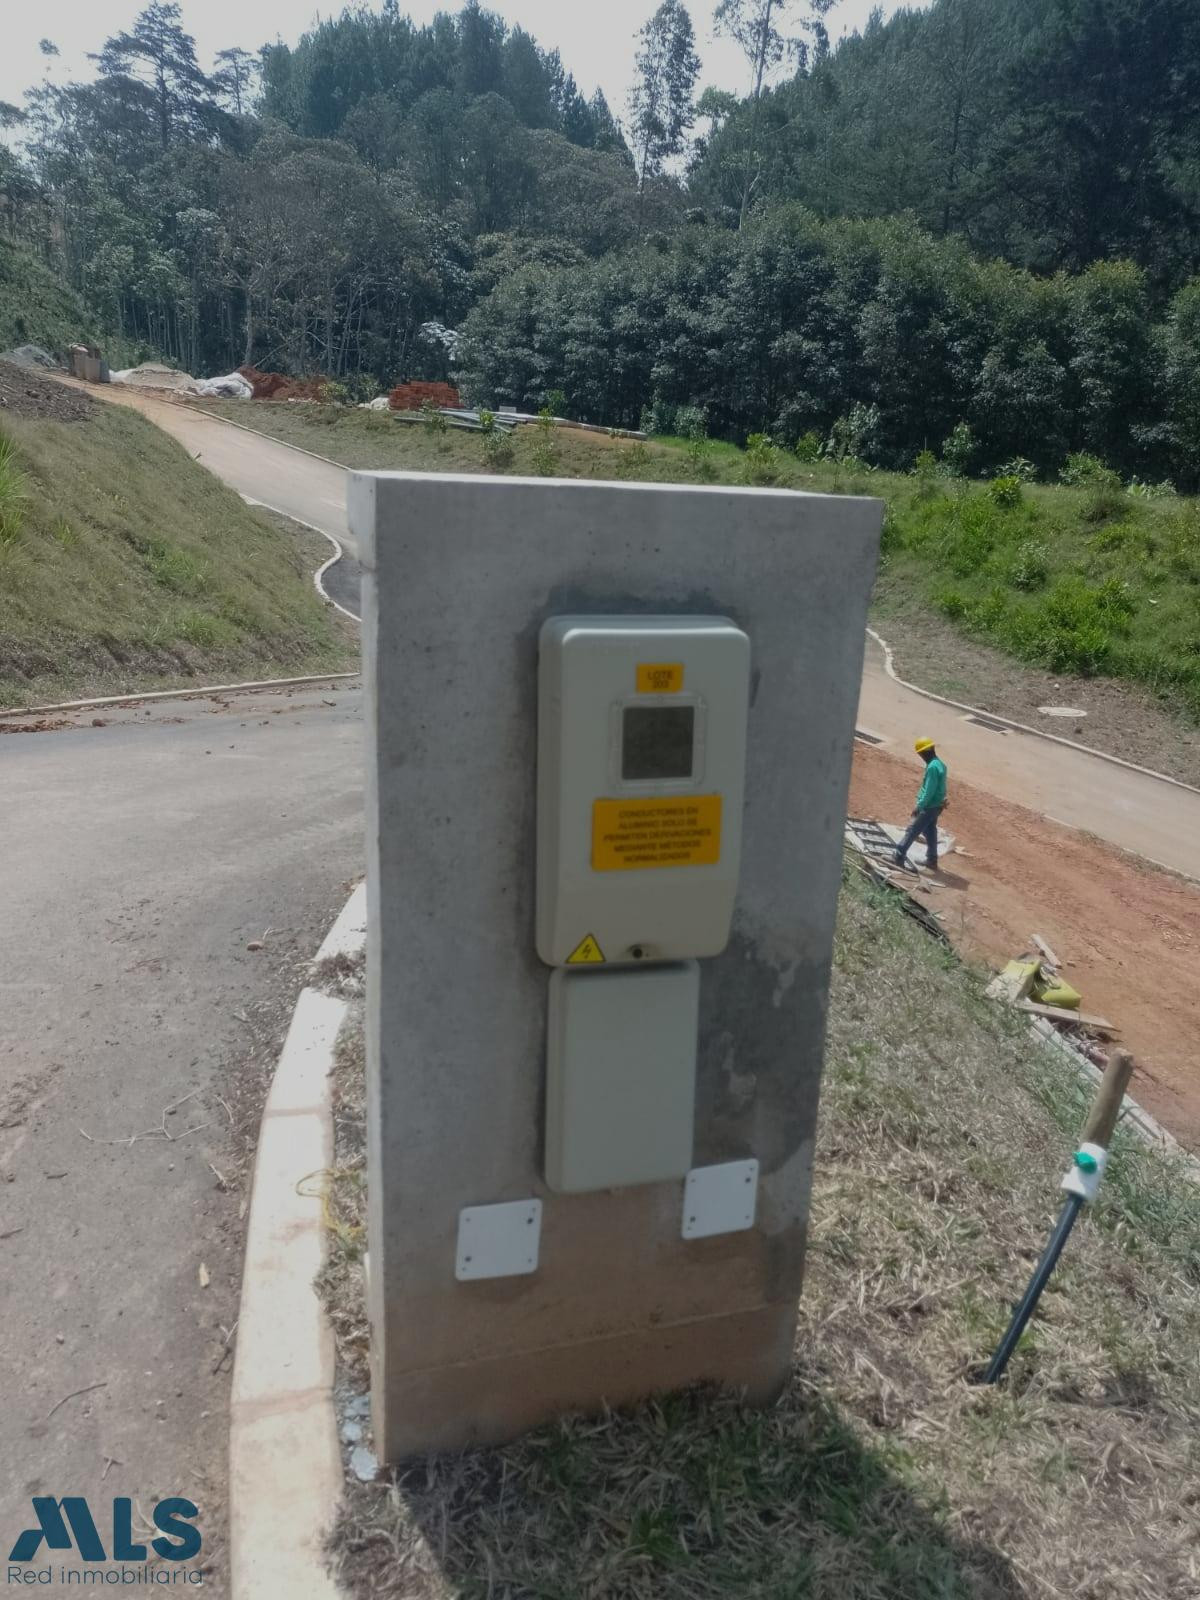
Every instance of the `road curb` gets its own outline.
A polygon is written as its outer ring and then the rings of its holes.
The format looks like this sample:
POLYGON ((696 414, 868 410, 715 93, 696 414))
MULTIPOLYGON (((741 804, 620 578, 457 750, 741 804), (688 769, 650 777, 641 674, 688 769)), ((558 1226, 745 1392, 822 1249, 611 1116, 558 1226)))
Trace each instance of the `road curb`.
MULTIPOLYGON (((322 536, 332 544, 335 552, 314 574, 314 585, 321 598, 355 623, 361 626, 361 616, 344 606, 330 595, 322 581, 327 572, 345 558, 345 550, 338 538, 323 528, 299 518, 277 506, 242 493, 242 500, 250 506, 268 510, 322 536)), ((322 456, 313 459, 326 460, 322 456)), ((243 429, 248 432, 255 430, 243 429)))
MULTIPOLYGON (((263 1114, 254 1169, 230 1410, 229 1464, 231 1600, 259 1600, 270 1593, 303 1596, 307 1600, 335 1600, 340 1591, 327 1571, 324 1542, 341 1496, 343 1472, 334 1404, 335 1346, 314 1282, 326 1254, 323 1203, 316 1183, 301 1191, 302 1180, 331 1167, 334 1158, 331 1083, 335 1044, 348 1008, 347 1001, 308 985, 299 996, 263 1114)), ((314 982, 325 959, 360 953, 366 941, 366 892, 362 884, 352 894, 321 945, 310 970, 314 982)))
POLYGON ((934 702, 977 716, 983 716, 1006 727, 1093 757, 1195 794, 1200 794, 1200 788, 1157 771, 1128 761, 1092 747, 1050 733, 1044 730, 1017 722, 1000 714, 973 706, 939 695, 901 677, 895 669, 893 649, 874 628, 867 627, 866 632, 883 651, 885 671, 889 677, 906 689, 934 702))
POLYGON ((0 717, 29 716, 102 707, 112 707, 164 700, 202 698, 217 694, 228 694, 327 683, 359 677, 360 671, 326 673, 290 678, 263 680, 101 697, 49 704, 0 709, 0 717))

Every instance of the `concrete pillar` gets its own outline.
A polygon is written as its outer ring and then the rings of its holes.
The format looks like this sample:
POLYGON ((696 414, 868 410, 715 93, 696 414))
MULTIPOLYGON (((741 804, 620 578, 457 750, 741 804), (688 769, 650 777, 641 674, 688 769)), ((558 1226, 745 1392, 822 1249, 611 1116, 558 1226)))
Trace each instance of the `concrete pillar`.
POLYGON ((710 1379, 767 1402, 787 1378, 800 1293, 842 837, 867 611, 882 518, 879 501, 774 491, 377 473, 351 475, 348 507, 362 562, 368 768, 368 1040, 370 1308, 376 1441, 384 1459, 505 1439, 553 1415, 710 1379), (696 1166, 756 1157, 762 1174, 753 1229, 706 1239, 681 1239, 682 1181, 580 1195, 552 1194, 543 1183, 545 1021, 550 973, 534 952, 537 638, 547 616, 678 612, 730 617, 750 636, 752 668, 742 865, 731 943, 722 955, 702 962, 694 1153, 696 1166), (464 1283, 454 1275, 460 1209, 532 1198, 543 1201, 539 1267, 533 1275, 464 1283))

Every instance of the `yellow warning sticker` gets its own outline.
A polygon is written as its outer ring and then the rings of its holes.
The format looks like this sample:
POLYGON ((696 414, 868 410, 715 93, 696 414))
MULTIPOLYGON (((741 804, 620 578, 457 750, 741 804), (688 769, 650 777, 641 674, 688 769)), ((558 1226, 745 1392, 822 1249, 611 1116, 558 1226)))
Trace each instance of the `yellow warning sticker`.
POLYGON ((593 805, 592 866, 595 871, 627 870, 716 864, 720 860, 722 796, 713 795, 642 799, 596 799, 593 805))
POLYGON ((566 964, 605 964, 606 959, 595 938, 592 934, 588 934, 567 958, 566 964))
POLYGON ((678 693, 682 691, 684 680, 684 668, 682 663, 663 663, 655 664, 639 663, 637 667, 637 692, 642 694, 659 693, 678 693))

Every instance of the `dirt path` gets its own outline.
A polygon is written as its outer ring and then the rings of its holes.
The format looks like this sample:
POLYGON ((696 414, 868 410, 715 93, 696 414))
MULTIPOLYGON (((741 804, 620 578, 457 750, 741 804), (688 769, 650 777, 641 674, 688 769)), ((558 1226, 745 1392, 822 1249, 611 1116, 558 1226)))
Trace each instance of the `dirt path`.
MULTIPOLYGON (((1084 1008, 1106 1016, 1122 1028, 1122 1039, 1138 1060, 1133 1094, 1186 1146, 1200 1149, 1200 888, 1132 858, 1099 841, 956 780, 951 757, 951 804, 945 824, 968 855, 949 858, 944 887, 928 897, 959 949, 996 967, 1026 949, 1033 931, 1043 935, 1066 964, 1064 976, 1082 993, 1084 1008)), ((851 789, 851 814, 900 823, 908 816, 916 786, 911 765, 878 749, 857 747, 851 789)))

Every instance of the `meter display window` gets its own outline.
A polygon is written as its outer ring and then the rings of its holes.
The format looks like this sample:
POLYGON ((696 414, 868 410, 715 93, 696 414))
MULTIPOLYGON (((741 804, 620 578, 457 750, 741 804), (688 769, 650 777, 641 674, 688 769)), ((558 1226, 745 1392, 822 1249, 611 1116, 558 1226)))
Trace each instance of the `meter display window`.
POLYGON ((625 782, 686 780, 692 777, 694 765, 696 705, 647 706, 631 705, 623 709, 621 749, 621 778, 625 782))

